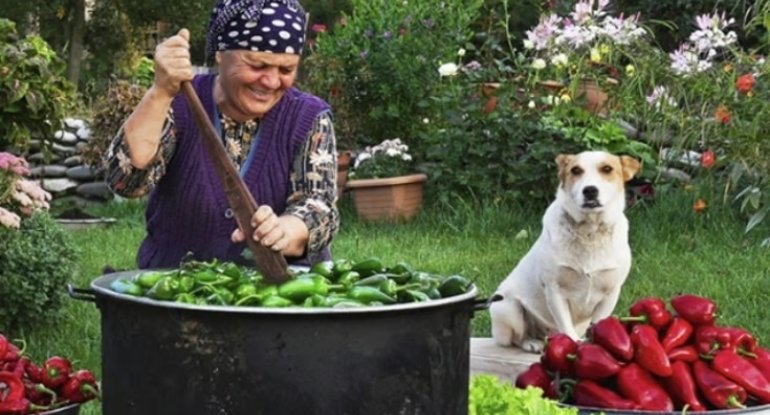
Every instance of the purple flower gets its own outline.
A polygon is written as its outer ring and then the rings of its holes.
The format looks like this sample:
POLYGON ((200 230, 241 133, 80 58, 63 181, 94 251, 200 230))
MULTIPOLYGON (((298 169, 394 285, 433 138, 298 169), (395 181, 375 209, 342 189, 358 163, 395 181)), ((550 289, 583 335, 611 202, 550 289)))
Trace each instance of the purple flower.
POLYGON ((368 51, 366 50, 362 50, 359 54, 360 57, 364 59, 368 56, 368 51))
POLYGON ((393 35, 391 31, 385 31, 382 36, 385 39, 391 39, 393 35))

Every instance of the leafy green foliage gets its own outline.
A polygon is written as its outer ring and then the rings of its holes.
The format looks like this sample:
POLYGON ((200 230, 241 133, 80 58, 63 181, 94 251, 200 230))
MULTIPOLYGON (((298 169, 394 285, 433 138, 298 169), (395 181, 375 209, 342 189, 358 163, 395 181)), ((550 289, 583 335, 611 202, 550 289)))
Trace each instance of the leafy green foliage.
POLYGON ((304 63, 307 75, 302 87, 329 101, 334 110, 340 149, 349 149, 378 142, 388 138, 400 137, 408 144, 413 145, 414 132, 421 119, 420 104, 428 98, 439 79, 437 69, 441 62, 454 57, 457 50, 465 44, 471 34, 469 25, 477 16, 482 0, 453 0, 449 1, 429 0, 409 3, 409 7, 393 0, 351 0, 353 13, 344 17, 344 24, 339 24, 327 33, 318 33, 315 46, 304 63))
POLYGON ((65 64, 41 37, 35 36, 20 37, 13 22, 6 19, 0 19, 0 104, 0 148, 14 147, 20 150, 24 150, 33 136, 44 139, 50 139, 55 131, 59 129, 65 113, 74 101, 74 87, 64 77, 65 64))
POLYGON ((23 221, 19 230, 0 227, 0 314, 0 332, 13 328, 30 328, 56 315, 62 306, 65 291, 65 283, 73 277, 77 264, 76 249, 69 234, 56 224, 47 213, 38 213, 23 221))
POLYGON ((579 411, 575 408, 560 407, 555 401, 543 398, 541 389, 535 388, 520 389, 492 375, 477 375, 472 377, 471 381, 469 399, 469 415, 576 415, 579 411))

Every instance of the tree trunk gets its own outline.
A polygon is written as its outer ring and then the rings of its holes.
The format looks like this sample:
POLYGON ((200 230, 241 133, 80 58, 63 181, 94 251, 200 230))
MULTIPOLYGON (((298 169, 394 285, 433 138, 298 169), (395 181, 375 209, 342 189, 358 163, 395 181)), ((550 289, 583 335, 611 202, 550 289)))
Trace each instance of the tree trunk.
POLYGON ((86 4, 86 0, 75 0, 71 23, 67 72, 67 78, 77 86, 79 80, 81 65, 83 54, 83 41, 85 30, 86 4))

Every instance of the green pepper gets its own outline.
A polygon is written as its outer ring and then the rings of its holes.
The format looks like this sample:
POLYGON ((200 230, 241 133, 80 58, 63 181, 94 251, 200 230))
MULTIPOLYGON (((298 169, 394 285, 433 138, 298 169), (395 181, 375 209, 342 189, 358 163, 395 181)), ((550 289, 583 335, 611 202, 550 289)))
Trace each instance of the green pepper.
POLYGON ((278 287, 278 295, 295 302, 301 302, 313 294, 328 295, 330 285, 325 278, 319 275, 315 275, 308 278, 300 278, 288 281, 282 284, 278 287))
POLYGON ((194 289, 196 282, 194 278, 188 275, 184 275, 178 278, 178 292, 182 293, 186 293, 190 292, 194 289))
POLYGON ((352 286, 360 280, 360 273, 353 271, 347 271, 340 276, 337 280, 337 284, 343 287, 348 288, 352 286))
POLYGON ((338 277, 347 272, 352 270, 353 264, 351 260, 345 259, 338 259, 333 261, 332 265, 332 269, 333 273, 338 277))
POLYGON ((231 291, 224 289, 217 289, 213 294, 209 295, 206 299, 209 304, 226 305, 232 305, 235 299, 235 295, 231 291))
POLYGON ((213 283, 219 279, 219 274, 213 270, 209 269, 205 269, 193 273, 193 277, 197 282, 204 283, 213 283))
POLYGON ((115 280, 110 284, 110 288, 114 291, 119 293, 138 297, 142 296, 144 291, 142 287, 138 284, 128 279, 120 278, 115 280))
POLYGON ((417 302, 430 301, 431 299, 427 294, 421 291, 415 290, 405 290, 402 295, 405 300, 412 302, 417 302))
POLYGON ((174 301, 178 303, 189 304, 194 304, 192 305, 198 304, 198 298, 191 294, 186 292, 178 294, 174 297, 174 301))
POLYGON ((442 297, 449 297, 463 294, 467 291, 471 284, 467 279, 459 275, 453 275, 443 279, 438 287, 438 289, 442 297))
POLYGON ((259 290, 257 294, 264 299, 269 297, 271 296, 278 295, 278 287, 274 285, 270 285, 260 289, 259 290))
POLYGON ((354 308, 363 307, 367 305, 360 302, 349 299, 345 299, 345 300, 334 303, 331 307, 334 308, 354 308))
POLYGON ((226 263, 223 263, 221 267, 220 274, 223 274, 237 280, 243 278, 243 273, 241 267, 234 263, 230 262, 226 263))
POLYGON ((383 273, 378 273, 365 278, 361 279, 354 284, 356 286, 371 286, 375 287, 379 286, 383 282, 389 281, 388 275, 383 273))
POLYGON ((289 307, 295 304, 290 300, 282 297, 278 295, 273 295, 268 297, 260 304, 264 307, 289 307))
POLYGON ((437 287, 432 287, 426 290, 421 290, 431 299, 439 299, 441 298, 441 294, 437 287))
POLYGON ((257 287, 253 283, 247 282, 248 283, 243 283, 238 286, 235 291, 235 296, 237 300, 241 300, 247 297, 252 296, 257 296, 258 291, 257 287))
POLYGON ((388 274, 387 274, 390 279, 394 281, 398 284, 404 284, 408 283, 411 279, 413 274, 410 272, 398 273, 394 273, 388 272, 388 274))
POLYGON ((440 280, 436 277, 430 274, 423 272, 415 272, 412 276, 409 281, 411 283, 417 283, 421 284, 421 290, 426 291, 432 288, 436 288, 440 285, 440 280))
POLYGON ((388 273, 397 274, 410 274, 414 272, 413 268, 408 263, 404 262, 399 262, 392 267, 388 267, 387 270, 388 273))
POLYGON ((135 277, 135 283, 145 289, 151 288, 164 276, 164 272, 152 271, 148 271, 140 274, 135 277))
POLYGON ((377 301, 387 304, 391 304, 396 302, 396 299, 384 293, 377 288, 365 286, 354 286, 346 293, 346 297, 360 302, 366 304, 377 301))
POLYGON ((333 280, 334 276, 333 267, 333 263, 328 261, 316 262, 309 270, 312 273, 318 274, 328 279, 333 280))
POLYGON ((382 262, 377 258, 372 257, 372 258, 357 262, 353 265, 352 270, 357 272, 364 278, 384 271, 384 267, 382 262))
POLYGON ((179 286, 179 282, 176 278, 169 276, 162 276, 146 293, 146 295, 151 298, 159 300, 173 300, 179 286))

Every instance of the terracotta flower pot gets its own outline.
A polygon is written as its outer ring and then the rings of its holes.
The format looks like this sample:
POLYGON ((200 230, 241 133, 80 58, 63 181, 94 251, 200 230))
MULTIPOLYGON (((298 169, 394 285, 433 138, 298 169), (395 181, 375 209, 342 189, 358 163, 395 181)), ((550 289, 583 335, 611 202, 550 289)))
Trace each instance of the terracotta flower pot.
POLYGON ((348 151, 339 151, 337 157, 338 166, 337 179, 337 184, 338 194, 341 195, 345 190, 346 186, 349 167, 351 163, 352 156, 352 152, 348 151))
POLYGON ((427 178, 426 174, 414 174, 389 178, 353 180, 348 181, 347 188, 351 189, 356 210, 359 217, 366 221, 395 221, 411 219, 421 210, 423 201, 423 185, 427 178))

